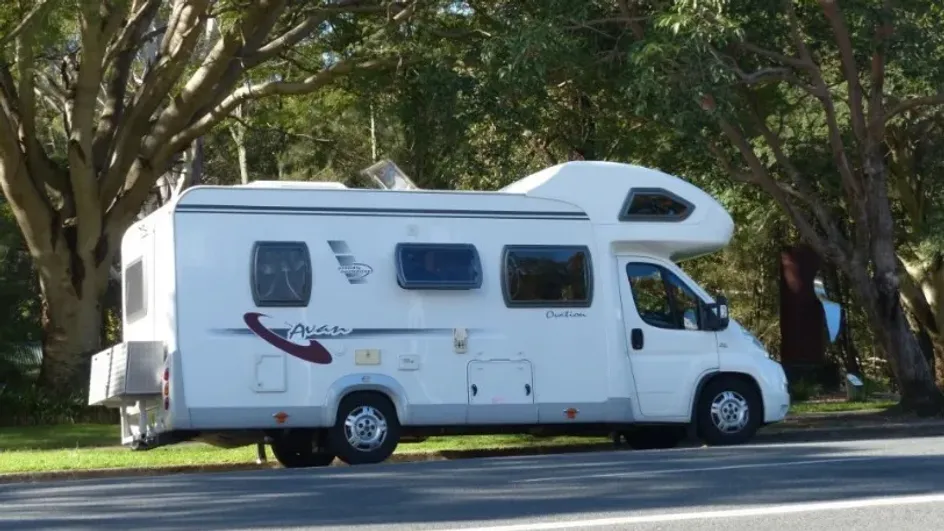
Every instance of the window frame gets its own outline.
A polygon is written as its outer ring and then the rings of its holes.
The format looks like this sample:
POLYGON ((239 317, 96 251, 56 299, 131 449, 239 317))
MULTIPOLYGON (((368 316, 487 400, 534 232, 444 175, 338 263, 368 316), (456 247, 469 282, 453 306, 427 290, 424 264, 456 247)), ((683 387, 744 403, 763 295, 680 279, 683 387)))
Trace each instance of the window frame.
POLYGON ((501 282, 502 295, 507 308, 588 308, 592 306, 595 293, 594 287, 593 260, 591 251, 588 245, 568 244, 505 244, 503 248, 499 265, 501 282), (581 301, 544 301, 540 300, 528 301, 515 301, 511 299, 508 282, 508 261, 510 254, 516 251, 540 251, 542 250, 551 250, 555 251, 568 250, 576 252, 583 252, 586 257, 584 273, 584 277, 586 284, 586 299, 581 301))
POLYGON ((620 222, 644 221, 647 222, 681 222, 689 218, 693 213, 696 207, 693 203, 678 195, 670 191, 660 187, 641 187, 639 188, 631 188, 623 202, 618 218, 620 222), (646 214, 630 214, 629 210, 635 197, 640 195, 662 195, 682 204, 686 207, 685 213, 681 215, 676 215, 662 216, 646 214))
POLYGON ((397 282, 400 288, 406 290, 433 290, 452 291, 475 290, 480 289, 483 283, 484 272, 478 250, 474 244, 464 243, 408 242, 400 242, 395 245, 394 254, 397 282), (403 252, 407 250, 466 250, 471 252, 475 278, 467 282, 443 281, 411 281, 406 278, 403 265, 403 252))
POLYGON ((704 299, 680 276, 663 265, 647 261, 628 261, 623 269, 625 276, 625 282, 629 283, 629 289, 633 299, 633 304, 637 315, 646 325, 663 330, 689 332, 704 331, 701 312, 699 307, 705 303, 704 299), (663 326, 649 322, 641 313, 636 292, 630 280, 629 267, 639 265, 649 266, 658 270, 665 299, 668 301, 672 314, 677 314, 679 310, 677 297, 668 289, 669 277, 676 279, 679 285, 689 292, 696 301, 695 318, 697 328, 693 329, 663 326))
POLYGON ((296 307, 300 308, 309 306, 314 282, 313 275, 313 263, 307 242, 295 240, 290 241, 282 240, 261 240, 254 242, 250 258, 250 288, 254 304, 258 308, 270 307, 275 308, 289 308, 296 307), (280 300, 264 300, 258 290, 257 278, 259 253, 264 249, 279 248, 287 248, 303 251, 308 279, 303 290, 302 300, 298 301, 280 300))
POLYGON ((147 276, 146 273, 144 256, 140 256, 127 264, 122 272, 123 294, 123 304, 125 312, 124 316, 126 323, 130 324, 148 316, 149 291, 146 280, 147 276), (140 307, 135 311, 128 312, 129 303, 129 277, 128 272, 140 265, 140 289, 137 294, 140 299, 140 307))

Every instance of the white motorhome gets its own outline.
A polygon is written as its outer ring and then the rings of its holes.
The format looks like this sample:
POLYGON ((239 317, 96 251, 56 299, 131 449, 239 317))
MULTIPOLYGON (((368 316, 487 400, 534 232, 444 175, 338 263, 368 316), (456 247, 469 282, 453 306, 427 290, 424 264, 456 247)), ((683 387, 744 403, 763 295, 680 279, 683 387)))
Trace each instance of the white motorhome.
POLYGON ((754 336, 728 317, 726 300, 707 293, 675 263, 723 248, 733 235, 733 220, 720 203, 691 183, 652 169, 611 162, 567 162, 532 174, 496 191, 375 190, 293 183, 194 187, 131 227, 123 238, 123 342, 93 357, 89 403, 121 408, 123 444, 143 449, 195 438, 225 447, 267 442, 284 466, 321 466, 337 458, 349 464, 383 462, 407 435, 528 431, 580 433, 595 430, 622 433, 637 447, 675 446, 688 430, 709 444, 738 444, 749 440, 760 426, 784 420, 790 406, 785 373, 754 336))

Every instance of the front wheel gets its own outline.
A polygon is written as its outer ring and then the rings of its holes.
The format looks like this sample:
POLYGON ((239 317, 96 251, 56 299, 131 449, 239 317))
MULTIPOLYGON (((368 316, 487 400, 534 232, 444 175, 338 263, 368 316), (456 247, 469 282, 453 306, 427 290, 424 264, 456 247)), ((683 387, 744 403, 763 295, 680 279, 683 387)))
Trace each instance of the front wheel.
POLYGON ((316 447, 316 441, 314 436, 306 431, 284 434, 272 441, 271 446, 274 457, 285 468, 300 468, 329 466, 336 457, 322 448, 316 447))
POLYGON ((748 442, 755 434, 760 426, 762 418, 762 401, 754 387, 740 378, 722 377, 711 382, 704 388, 699 400, 697 415, 697 423, 700 438, 708 445, 715 446, 737 445, 748 442))
POLYGON ((381 463, 393 454, 399 442, 400 434, 400 426, 395 409, 388 398, 377 393, 359 392, 347 396, 341 402, 338 409, 335 425, 328 429, 328 444, 331 451, 342 461, 350 465, 381 463))
POLYGON ((677 447, 681 442, 685 440, 686 434, 684 426, 648 426, 644 427, 638 427, 623 433, 623 436, 630 447, 635 450, 669 449, 677 447))

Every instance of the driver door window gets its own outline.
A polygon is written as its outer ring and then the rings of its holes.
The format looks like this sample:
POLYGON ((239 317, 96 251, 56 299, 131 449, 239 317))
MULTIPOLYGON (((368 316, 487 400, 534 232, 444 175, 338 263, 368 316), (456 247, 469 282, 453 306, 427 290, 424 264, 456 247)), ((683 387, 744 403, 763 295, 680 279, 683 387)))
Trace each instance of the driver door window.
POLYGON ((651 326, 664 329, 699 330, 698 315, 698 298, 678 277, 663 267, 647 263, 629 263, 627 267, 627 274, 636 308, 642 320, 651 326))

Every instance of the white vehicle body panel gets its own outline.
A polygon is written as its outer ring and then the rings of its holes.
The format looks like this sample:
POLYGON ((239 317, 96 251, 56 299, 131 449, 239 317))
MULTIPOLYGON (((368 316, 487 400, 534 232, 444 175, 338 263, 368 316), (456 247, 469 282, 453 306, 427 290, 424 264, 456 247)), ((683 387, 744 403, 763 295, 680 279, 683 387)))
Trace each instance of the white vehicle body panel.
POLYGON ((627 262, 656 265, 672 272, 706 303, 713 300, 672 262, 722 249, 732 237, 733 220, 720 204, 702 190, 678 178, 638 166, 600 162, 572 162, 545 169, 496 192, 366 190, 324 186, 196 186, 129 229, 122 242, 123 269, 143 258, 146 315, 129 315, 125 306, 124 341, 163 341, 169 377, 164 408, 152 430, 214 431, 331 426, 342 395, 357 389, 375 389, 391 397, 403 426, 512 425, 587 423, 688 422, 700 384, 717 371, 736 371, 755 379, 764 399, 764 422, 781 421, 790 406, 781 369, 735 321, 723 332, 659 329, 640 320, 627 279, 627 262), (589 253, 591 304, 582 308, 547 304, 508 308, 503 289, 506 245, 578 246, 589 253), (257 307, 250 285, 256 241, 303 242, 309 255, 310 302, 304 307, 257 307), (480 285, 474 289, 403 289, 398 282, 398 243, 464 244, 473 246, 480 263, 480 285), (634 190, 663 189, 695 209, 679 221, 620 219, 634 190), (631 347, 633 328, 643 329, 644 348, 631 347))

